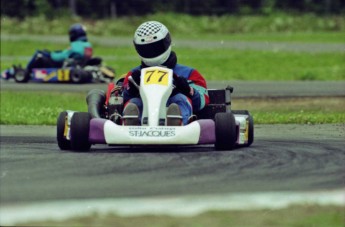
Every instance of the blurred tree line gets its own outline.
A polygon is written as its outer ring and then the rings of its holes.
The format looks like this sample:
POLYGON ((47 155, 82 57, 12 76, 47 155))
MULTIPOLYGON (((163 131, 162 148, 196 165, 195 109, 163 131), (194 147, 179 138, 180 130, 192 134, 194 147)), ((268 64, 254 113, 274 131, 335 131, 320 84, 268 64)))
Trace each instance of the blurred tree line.
POLYGON ((137 16, 159 12, 170 12, 183 13, 193 15, 216 15, 218 16, 228 14, 248 15, 253 14, 261 14, 265 15, 277 12, 312 13, 323 15, 338 14, 345 13, 345 0, 173 0, 98 0, 6 0, 1 0, 1 16, 6 16, 20 18, 22 19, 28 16, 39 16, 43 15, 49 19, 57 18, 63 16, 69 16, 73 15, 88 18, 101 19, 105 18, 127 16, 137 16))

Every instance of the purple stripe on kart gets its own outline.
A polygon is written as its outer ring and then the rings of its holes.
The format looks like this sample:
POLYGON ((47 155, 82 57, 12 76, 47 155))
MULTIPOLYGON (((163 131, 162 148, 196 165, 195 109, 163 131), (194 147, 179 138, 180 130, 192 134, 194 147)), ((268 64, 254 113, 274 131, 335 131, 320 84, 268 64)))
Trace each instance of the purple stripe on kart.
POLYGON ((93 118, 92 120, 91 118, 90 124, 89 139, 90 143, 101 144, 106 144, 104 133, 104 125, 107 120, 105 119, 97 118, 93 118))
POLYGON ((209 119, 203 119, 205 120, 200 120, 196 121, 199 123, 201 129, 200 130, 200 135, 199 139, 198 144, 210 144, 215 143, 216 140, 215 135, 215 124, 213 120, 209 119))

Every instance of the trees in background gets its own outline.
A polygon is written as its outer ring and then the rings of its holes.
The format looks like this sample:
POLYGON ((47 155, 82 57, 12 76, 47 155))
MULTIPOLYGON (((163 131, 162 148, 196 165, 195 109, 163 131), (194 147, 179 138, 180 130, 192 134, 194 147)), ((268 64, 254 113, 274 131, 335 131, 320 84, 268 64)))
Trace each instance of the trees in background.
POLYGON ((11 0, 9 1, 1 0, 1 16, 5 16, 23 18, 30 16, 44 15, 48 18, 56 18, 62 16, 68 16, 73 15, 90 18, 97 18, 97 19, 122 16, 142 15, 159 12, 171 12, 184 13, 192 15, 214 15, 237 14, 241 15, 248 14, 269 14, 278 11, 301 13, 314 13, 323 15, 338 14, 345 13, 345 0, 201 0, 141 0, 44 0, 11 0))

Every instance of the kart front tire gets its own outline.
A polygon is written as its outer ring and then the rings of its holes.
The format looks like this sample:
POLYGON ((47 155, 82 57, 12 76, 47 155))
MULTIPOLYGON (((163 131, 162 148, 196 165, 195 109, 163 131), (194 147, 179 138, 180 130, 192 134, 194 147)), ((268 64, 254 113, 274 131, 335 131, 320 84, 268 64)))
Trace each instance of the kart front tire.
POLYGON ((71 148, 71 144, 69 140, 68 141, 64 135, 67 118, 67 112, 65 111, 59 114, 57 121, 57 139, 58 145, 61 150, 68 150, 71 148))
POLYGON ((21 68, 16 68, 14 76, 14 80, 18 83, 27 83, 29 81, 30 77, 31 76, 27 73, 25 72, 27 71, 21 68))
POLYGON ((74 151, 87 151, 91 148, 91 143, 89 141, 89 133, 91 116, 89 113, 85 112, 77 112, 75 113, 74 113, 71 119, 70 133, 71 137, 71 149, 74 151))
POLYGON ((236 125, 235 119, 234 115, 230 112, 223 112, 221 113, 217 113, 214 120, 215 122, 215 127, 216 139, 215 146, 216 150, 231 150, 235 147, 237 138, 236 125))

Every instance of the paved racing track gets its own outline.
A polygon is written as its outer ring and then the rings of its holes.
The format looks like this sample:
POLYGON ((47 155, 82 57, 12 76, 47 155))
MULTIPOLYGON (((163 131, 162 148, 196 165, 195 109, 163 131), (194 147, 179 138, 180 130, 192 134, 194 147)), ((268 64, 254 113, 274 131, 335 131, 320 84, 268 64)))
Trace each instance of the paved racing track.
MULTIPOLYGON (((103 145, 93 146, 89 153, 79 153, 60 151, 57 145, 55 135, 55 126, 1 126, 1 174, 0 197, 2 205, 16 203, 71 199, 119 198, 128 197, 165 196, 216 194, 240 192, 303 191, 341 189, 344 185, 344 167, 345 159, 344 124, 337 125, 255 125, 255 140, 252 146, 231 151, 215 151, 212 146, 194 147, 166 147, 162 148, 152 147, 110 147, 103 145)), ((251 92, 248 96, 276 96, 275 92, 279 89, 283 95, 289 96, 292 88, 294 96, 344 96, 344 83, 279 83, 270 91, 269 82, 251 83, 238 83, 235 87, 240 95, 243 88, 251 92)), ((18 85, 14 83, 1 83, 1 89, 45 89, 47 86, 36 84, 18 85)), ((49 85, 56 89, 65 90, 77 88, 71 85, 49 85)), ((79 89, 87 91, 91 86, 78 85, 79 89)), ((221 86, 214 82, 213 87, 221 86)))
POLYGON ((93 146, 91 152, 85 153, 61 152, 57 147, 54 127, 25 127, 18 126, 2 127, 1 148, 1 203, 69 199, 136 197, 141 196, 175 196, 193 194, 212 194, 237 192, 318 190, 331 189, 338 189, 343 186, 345 157, 344 150, 344 125, 303 125, 257 125, 256 130, 256 139, 252 147, 239 149, 231 151, 215 151, 212 146, 178 148, 174 147, 158 148, 131 148, 123 147, 117 148, 100 145, 93 146))

